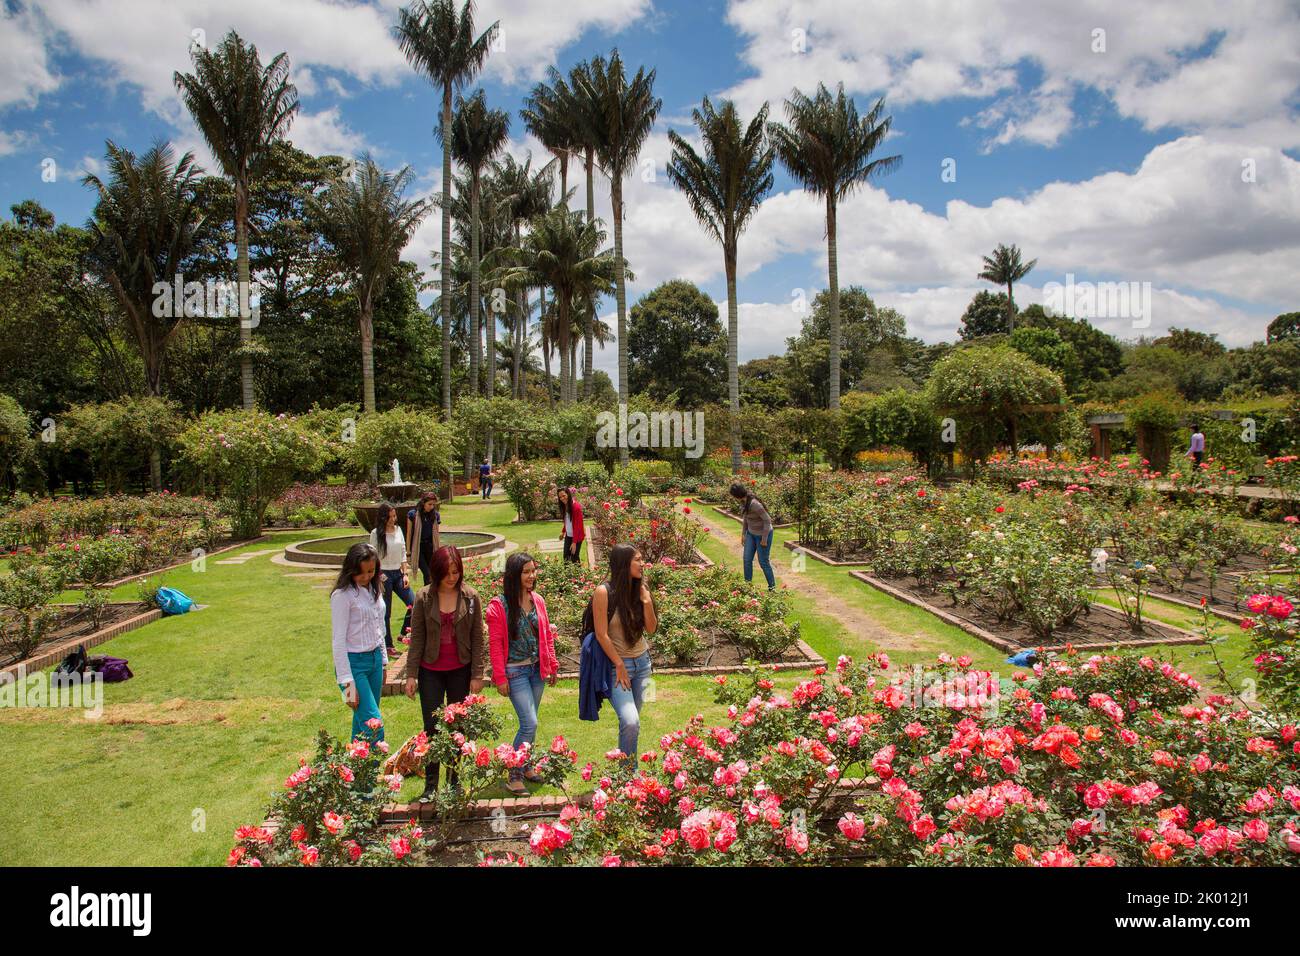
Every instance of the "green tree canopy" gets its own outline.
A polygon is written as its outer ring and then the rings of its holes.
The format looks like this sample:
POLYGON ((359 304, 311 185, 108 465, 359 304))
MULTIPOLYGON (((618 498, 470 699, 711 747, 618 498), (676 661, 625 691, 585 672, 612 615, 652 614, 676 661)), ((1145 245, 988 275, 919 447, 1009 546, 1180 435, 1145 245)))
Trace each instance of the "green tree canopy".
POLYGON ((726 399, 726 334, 721 323, 717 305, 694 284, 684 280, 672 280, 657 287, 631 306, 628 347, 632 391, 645 393, 658 402, 676 391, 681 407, 690 409, 726 399))

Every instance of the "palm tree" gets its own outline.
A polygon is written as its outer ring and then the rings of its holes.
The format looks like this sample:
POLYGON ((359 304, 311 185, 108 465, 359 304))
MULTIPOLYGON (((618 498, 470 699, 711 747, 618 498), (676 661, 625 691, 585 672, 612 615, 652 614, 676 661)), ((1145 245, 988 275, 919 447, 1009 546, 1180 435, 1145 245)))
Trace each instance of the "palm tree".
MULTIPOLYGON (((442 176, 442 249, 451 246, 451 211, 450 194, 452 182, 451 136, 453 91, 472 81, 484 64, 499 23, 495 22, 475 39, 473 0, 466 0, 458 16, 453 0, 420 0, 400 10, 395 34, 400 48, 413 68, 425 74, 441 92, 441 110, 438 134, 443 149, 442 176)), ((442 329, 442 404, 445 418, 451 415, 451 308, 450 273, 443 268, 441 275, 442 329)))
POLYGON ((617 258, 610 250, 600 250, 606 235, 596 224, 584 222, 582 216, 561 206, 533 222, 521 248, 521 264, 507 271, 508 281, 534 286, 550 286, 553 290, 556 321, 554 341, 560 355, 561 402, 576 400, 575 390, 564 383, 570 381, 570 341, 573 322, 573 303, 610 290, 615 283, 619 272, 617 258))
POLYGON ((411 170, 406 166, 393 175, 383 171, 367 153, 357 168, 354 180, 340 179, 330 186, 320 198, 311 200, 308 208, 342 268, 350 277, 359 308, 364 412, 376 411, 373 347, 373 309, 412 234, 431 208, 426 200, 408 200, 402 197, 411 177, 411 170))
POLYGON ((999 244, 992 255, 983 257, 983 270, 978 274, 977 278, 1005 286, 1007 290, 1007 333, 1014 332, 1015 305, 1012 297, 1013 283, 1022 279, 1035 267, 1037 259, 1022 264, 1020 251, 1016 245, 1008 246, 999 244))
MULTIPOLYGON (((508 265, 509 259, 522 247, 522 228, 530 221, 549 212, 552 207, 554 159, 535 173, 531 170, 531 152, 522 165, 509 155, 493 165, 492 188, 503 208, 513 240, 511 246, 501 250, 502 263, 508 265)), ((531 310, 527 301, 529 290, 520 284, 515 286, 515 315, 512 327, 512 381, 516 397, 523 397, 520 382, 522 354, 526 336, 528 316, 531 310)))
MULTIPOLYGON (((242 291, 251 289, 248 240, 250 212, 249 197, 255 180, 265 171, 275 142, 286 133, 298 109, 297 88, 288 81, 289 62, 285 53, 278 54, 263 68, 256 46, 245 43, 232 29, 214 52, 200 47, 191 51, 195 70, 194 74, 173 73, 176 88, 226 177, 231 180, 234 192, 234 220, 237 260, 237 277, 242 291)), ((240 333, 241 383, 243 406, 251 409, 255 404, 251 348, 252 324, 241 310, 240 333)), ((240 303, 247 301, 251 293, 241 292, 240 303)))
MULTIPOLYGON (((171 309, 154 310, 158 297, 154 283, 172 285, 196 246, 196 236, 204 221, 197 189, 202 170, 187 151, 177 162, 172 146, 162 141, 139 157, 108 140, 106 144, 108 183, 93 174, 85 176, 81 182, 99 193, 92 218, 86 226, 94 239, 87 258, 90 269, 108 285, 126 320, 126 326, 139 348, 149 395, 160 396, 164 361, 170 340, 184 323, 183 303, 173 298, 171 309)), ((160 452, 155 445, 149 454, 153 489, 162 490, 160 452)))
POLYGON ((569 160, 579 147, 578 127, 567 88, 554 67, 550 67, 555 85, 551 86, 541 83, 535 85, 520 113, 526 127, 555 157, 559 164, 562 203, 567 203, 567 184, 569 160))
POLYGON ((893 117, 884 116, 884 98, 879 99, 867 114, 859 116, 855 102, 846 95, 841 82, 834 97, 823 83, 811 99, 796 88, 785 104, 789 126, 774 122, 769 124, 769 133, 778 157, 791 174, 808 191, 825 198, 830 301, 829 382, 829 407, 839 408, 840 388, 840 350, 841 344, 837 252, 837 204, 870 179, 894 170, 901 161, 900 155, 871 159, 889 132, 893 117))
MULTIPOLYGON (((627 343, 627 312, 623 239, 622 180, 635 163, 663 103, 653 96, 654 70, 647 72, 641 67, 629 81, 619 53, 615 49, 608 61, 596 56, 583 71, 574 71, 579 97, 591 104, 589 115, 599 120, 590 130, 595 140, 595 155, 610 181, 614 235, 615 289, 617 308, 619 395, 620 403, 626 403, 628 396, 627 343)), ((626 464, 629 449, 622 447, 619 458, 626 464)))
POLYGON ((741 437, 739 424, 737 258, 739 237, 772 185, 773 150, 766 140, 765 131, 768 108, 765 103, 747 127, 743 125, 732 100, 723 101, 721 111, 716 111, 706 95, 701 108, 693 111, 693 118, 702 135, 705 153, 703 157, 674 130, 668 134, 674 149, 668 168, 669 179, 684 192, 696 217, 722 246, 728 294, 728 381, 733 472, 741 468, 741 437))
MULTIPOLYGON (((470 201, 469 205, 471 282, 469 300, 471 305, 470 322, 471 345, 470 362, 471 395, 480 392, 480 336, 479 331, 480 309, 481 229, 480 204, 483 169, 506 144, 509 132, 509 115, 503 111, 488 109, 485 93, 480 89, 468 99, 459 98, 452 124, 452 153, 456 161, 470 172, 470 201)), ((495 321, 490 311, 485 318, 487 329, 487 396, 492 396, 495 379, 495 321)))

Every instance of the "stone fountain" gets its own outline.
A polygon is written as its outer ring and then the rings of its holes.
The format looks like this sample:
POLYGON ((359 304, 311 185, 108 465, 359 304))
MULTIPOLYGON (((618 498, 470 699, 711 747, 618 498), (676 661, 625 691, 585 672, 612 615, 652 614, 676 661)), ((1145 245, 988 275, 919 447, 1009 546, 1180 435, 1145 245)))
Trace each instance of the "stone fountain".
POLYGON ((359 503, 354 506, 354 514, 361 526, 368 532, 374 528, 380 503, 392 504, 398 511, 399 526, 404 524, 406 511, 415 506, 422 492, 417 484, 402 480, 399 461, 395 457, 390 464, 392 475, 392 481, 378 484, 383 497, 381 501, 359 503))

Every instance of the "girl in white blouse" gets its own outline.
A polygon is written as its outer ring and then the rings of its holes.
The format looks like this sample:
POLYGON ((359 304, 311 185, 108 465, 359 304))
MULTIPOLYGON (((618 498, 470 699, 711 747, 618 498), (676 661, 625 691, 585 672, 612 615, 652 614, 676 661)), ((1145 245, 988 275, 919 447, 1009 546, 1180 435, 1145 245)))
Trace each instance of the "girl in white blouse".
POLYGON ((384 731, 379 706, 388 659, 384 639, 385 605, 379 589, 379 555, 370 544, 361 542, 352 546, 344 557, 343 567, 330 597, 333 657, 337 681, 345 700, 353 711, 352 738, 375 742, 384 740, 384 731))
POLYGON ((386 648, 390 653, 394 651, 394 644, 391 635, 391 616, 392 596, 395 591, 403 601, 406 608, 401 633, 404 640, 409 641, 411 611, 415 596, 409 585, 409 567, 405 535, 397 520, 397 510, 386 502, 378 507, 376 524, 370 535, 370 543, 379 556, 379 573, 383 576, 381 582, 385 607, 384 630, 386 648))

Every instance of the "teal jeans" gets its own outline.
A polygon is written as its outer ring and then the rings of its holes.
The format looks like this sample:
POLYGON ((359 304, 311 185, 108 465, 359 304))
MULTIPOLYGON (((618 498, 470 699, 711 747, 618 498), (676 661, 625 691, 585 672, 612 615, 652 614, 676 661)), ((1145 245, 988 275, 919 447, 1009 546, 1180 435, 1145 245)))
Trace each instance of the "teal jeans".
POLYGON ((347 652, 357 694, 358 705, 353 712, 352 729, 352 739, 363 739, 372 742, 384 740, 384 730, 382 723, 375 732, 365 725, 372 718, 382 719, 379 708, 385 674, 382 649, 377 647, 373 651, 360 653, 347 652))

